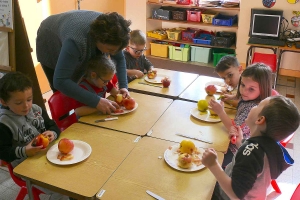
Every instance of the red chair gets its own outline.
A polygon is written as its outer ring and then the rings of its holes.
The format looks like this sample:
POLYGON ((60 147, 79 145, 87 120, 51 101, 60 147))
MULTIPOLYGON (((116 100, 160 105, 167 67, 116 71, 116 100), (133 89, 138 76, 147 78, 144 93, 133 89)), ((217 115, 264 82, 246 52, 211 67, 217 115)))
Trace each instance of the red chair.
MULTIPOLYGON (((5 163, 9 170, 11 177, 16 184, 21 187, 21 188, 17 197, 16 196, 16 200, 23 200, 26 195, 27 195, 28 191, 27 192, 26 182, 20 178, 16 176, 15 175, 13 172, 13 168, 11 164, 6 162, 5 163)), ((33 194, 34 200, 40 200, 39 195, 45 193, 33 186, 32 188, 32 192, 33 194)))
MULTIPOLYGON (((292 134, 283 140, 281 141, 280 142, 283 147, 287 147, 286 146, 290 141, 293 137, 295 133, 292 134)), ((281 193, 281 191, 276 181, 277 180, 271 180, 271 184, 273 188, 277 193, 281 193)))
POLYGON ((290 200, 299 200, 300 198, 300 183, 295 190, 290 200))
POLYGON ((277 80, 277 55, 275 54, 268 54, 264 53, 254 52, 252 58, 252 64, 260 62, 261 63, 263 63, 269 66, 271 69, 274 75, 274 79, 273 88, 275 88, 277 80))
POLYGON ((78 121, 76 115, 74 111, 74 107, 75 100, 74 100, 58 91, 57 91, 49 98, 48 102, 52 117, 52 118, 60 129, 62 131, 74 123, 78 121))

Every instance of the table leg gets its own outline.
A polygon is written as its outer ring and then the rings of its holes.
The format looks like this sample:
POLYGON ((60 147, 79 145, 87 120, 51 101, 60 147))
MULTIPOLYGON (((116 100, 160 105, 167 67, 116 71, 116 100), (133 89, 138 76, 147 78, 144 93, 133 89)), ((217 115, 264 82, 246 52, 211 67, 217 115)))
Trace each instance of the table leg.
POLYGON ((32 190, 32 185, 30 181, 31 180, 26 179, 26 185, 29 198, 29 200, 34 200, 32 190))

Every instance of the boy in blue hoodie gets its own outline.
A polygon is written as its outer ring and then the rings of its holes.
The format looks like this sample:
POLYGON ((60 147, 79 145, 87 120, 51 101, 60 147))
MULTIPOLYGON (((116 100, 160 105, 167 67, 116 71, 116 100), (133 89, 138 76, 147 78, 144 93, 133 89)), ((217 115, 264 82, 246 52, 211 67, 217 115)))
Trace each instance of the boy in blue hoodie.
MULTIPOLYGON (((2 105, 0 109, 0 159, 11 163, 14 168, 28 157, 36 155, 41 151, 45 151, 42 146, 32 146, 35 137, 41 134, 49 138, 49 142, 51 142, 59 137, 60 131, 54 121, 50 119, 46 111, 37 105, 32 104, 33 95, 32 92, 32 82, 27 76, 19 72, 11 72, 4 75, 0 80, 0 101, 2 105)), ((68 197, 53 192, 43 188, 37 187, 38 188, 47 194, 51 195, 50 199, 57 200, 68 199, 68 197)))
POLYGON ((250 138, 242 143, 243 134, 240 128, 238 132, 237 143, 239 147, 238 151, 234 156, 231 163, 227 165, 224 172, 217 160, 217 155, 214 149, 207 149, 203 155, 202 162, 214 175, 218 181, 212 199, 266 199, 268 188, 272 179, 276 179, 282 172, 294 163, 294 162, 284 147, 279 142, 292 134, 299 126, 300 119, 298 109, 290 99, 282 96, 273 96, 267 98, 260 102, 258 106, 253 107, 249 113, 245 121, 250 129, 250 138))

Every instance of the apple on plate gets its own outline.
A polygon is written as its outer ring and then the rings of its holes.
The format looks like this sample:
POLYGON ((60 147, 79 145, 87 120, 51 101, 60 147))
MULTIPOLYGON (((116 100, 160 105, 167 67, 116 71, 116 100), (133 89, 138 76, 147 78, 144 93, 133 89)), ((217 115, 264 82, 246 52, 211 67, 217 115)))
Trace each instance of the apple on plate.
POLYGON ((135 106, 135 100, 133 98, 129 97, 127 99, 126 97, 123 101, 123 106, 124 106, 126 110, 132 110, 135 106))
POLYGON ((164 88, 170 87, 169 86, 171 82, 171 81, 168 77, 164 77, 161 81, 163 85, 164 88))
POLYGON ((122 107, 123 103, 124 98, 122 94, 117 94, 115 97, 115 101, 120 107, 121 105, 122 107))
POLYGON ((180 168, 184 168, 185 169, 190 168, 192 164, 192 155, 187 153, 183 153, 179 155, 178 158, 178 165, 180 168))
POLYGON ((216 93, 217 89, 215 85, 207 85, 205 88, 205 90, 207 94, 212 96, 213 95, 216 93))
POLYGON ((42 149, 46 148, 49 144, 49 139, 48 137, 43 135, 44 134, 39 134, 34 140, 32 144, 32 146, 43 146, 42 149))
POLYGON ((66 138, 64 138, 60 140, 58 144, 58 148, 61 153, 63 154, 67 154, 71 152, 74 148, 74 144, 73 141, 70 140, 66 138))
POLYGON ((154 79, 157 75, 157 71, 155 70, 151 70, 153 71, 148 71, 147 76, 149 79, 154 79))

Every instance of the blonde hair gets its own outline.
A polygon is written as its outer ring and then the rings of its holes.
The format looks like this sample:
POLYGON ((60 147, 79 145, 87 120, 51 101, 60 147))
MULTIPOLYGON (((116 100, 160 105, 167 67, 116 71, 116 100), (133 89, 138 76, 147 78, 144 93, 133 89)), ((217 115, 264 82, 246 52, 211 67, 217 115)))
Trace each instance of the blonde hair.
POLYGON ((145 45, 146 43, 146 37, 145 33, 144 33, 140 30, 134 30, 130 32, 130 38, 129 42, 130 44, 139 45, 145 45))

